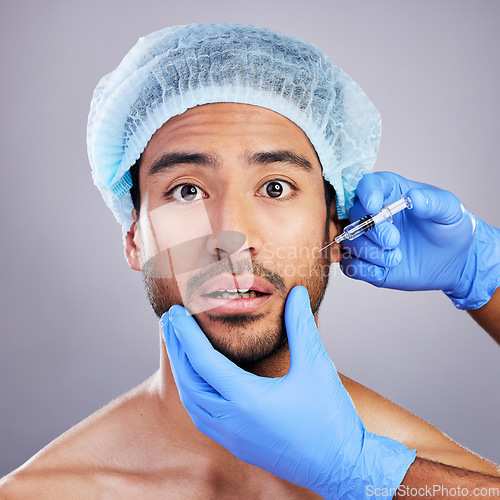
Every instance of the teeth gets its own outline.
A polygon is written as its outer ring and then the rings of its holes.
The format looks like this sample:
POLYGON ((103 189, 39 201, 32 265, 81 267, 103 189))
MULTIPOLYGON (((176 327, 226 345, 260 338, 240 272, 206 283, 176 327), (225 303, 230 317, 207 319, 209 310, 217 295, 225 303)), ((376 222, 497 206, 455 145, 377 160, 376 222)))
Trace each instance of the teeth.
POLYGON ((236 289, 229 289, 231 290, 227 290, 227 292, 232 293, 236 293, 239 291, 236 289))
POLYGON ((249 292, 249 289, 238 289, 238 292, 241 293, 245 293, 249 292))
POLYGON ((219 291, 219 293, 223 299, 243 299, 254 298, 257 296, 256 292, 252 290, 242 293, 238 291, 239 292, 234 292, 231 290, 227 290, 229 291, 219 291))

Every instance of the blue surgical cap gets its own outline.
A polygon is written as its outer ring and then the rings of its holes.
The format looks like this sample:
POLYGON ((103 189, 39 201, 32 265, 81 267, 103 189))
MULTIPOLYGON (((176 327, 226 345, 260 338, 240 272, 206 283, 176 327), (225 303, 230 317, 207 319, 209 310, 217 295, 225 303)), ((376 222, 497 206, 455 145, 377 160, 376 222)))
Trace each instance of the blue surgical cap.
POLYGON ((269 109, 286 117, 302 129, 314 147, 321 163, 324 177, 334 186, 339 217, 346 218, 353 201, 355 189, 362 175, 371 170, 375 161, 381 133, 380 115, 366 95, 350 77, 327 59, 326 55, 313 46, 294 37, 261 27, 233 24, 193 24, 163 29, 141 38, 113 72, 103 77, 94 92, 89 117, 87 134, 88 152, 94 181, 126 234, 132 223, 131 175, 130 168, 139 158, 153 134, 170 118, 198 105, 225 102, 249 104, 269 109))

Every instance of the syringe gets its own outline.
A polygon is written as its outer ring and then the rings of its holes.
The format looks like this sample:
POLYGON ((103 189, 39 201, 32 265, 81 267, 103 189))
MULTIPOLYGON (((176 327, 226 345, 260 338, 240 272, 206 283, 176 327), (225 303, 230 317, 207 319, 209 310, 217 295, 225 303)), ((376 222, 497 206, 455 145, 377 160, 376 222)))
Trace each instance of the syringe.
POLYGON ((402 198, 387 206, 385 204, 382 209, 377 213, 373 215, 368 215, 346 226, 343 233, 334 238, 332 242, 319 250, 321 251, 335 243, 339 243, 347 239, 352 240, 364 234, 382 222, 387 220, 392 223, 392 216, 406 208, 411 209, 413 205, 411 200, 406 194, 402 194, 402 198))

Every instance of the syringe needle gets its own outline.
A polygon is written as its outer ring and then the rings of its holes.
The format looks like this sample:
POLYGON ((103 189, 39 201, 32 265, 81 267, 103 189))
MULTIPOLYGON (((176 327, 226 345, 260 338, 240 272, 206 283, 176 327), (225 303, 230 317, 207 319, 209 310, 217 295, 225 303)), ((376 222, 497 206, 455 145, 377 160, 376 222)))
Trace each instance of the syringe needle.
POLYGON ((320 252, 325 249, 329 247, 335 243, 335 238, 333 241, 325 246, 318 251, 320 252))
POLYGON ((332 242, 328 244, 319 250, 319 252, 327 248, 335 243, 339 243, 344 240, 348 238, 348 236, 346 232, 344 231, 343 233, 335 237, 332 242))
POLYGON ((412 208, 412 203, 410 198, 406 194, 402 194, 402 198, 393 203, 388 206, 384 206, 378 213, 372 215, 368 215, 348 225, 343 232, 343 233, 335 237, 333 241, 319 250, 319 252, 329 247, 334 243, 338 243, 346 239, 352 240, 364 234, 382 222, 387 221, 392 222, 392 216, 406 208, 412 208))

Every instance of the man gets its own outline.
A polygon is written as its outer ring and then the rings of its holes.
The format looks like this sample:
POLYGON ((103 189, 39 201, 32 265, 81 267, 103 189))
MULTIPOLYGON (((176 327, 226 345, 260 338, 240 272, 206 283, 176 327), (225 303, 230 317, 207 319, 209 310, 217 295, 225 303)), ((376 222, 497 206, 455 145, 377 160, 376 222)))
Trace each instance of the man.
POLYGON ((95 181, 124 229, 126 258, 132 269, 142 271, 149 299, 161 322, 160 369, 152 377, 64 434, 0 484, 5 498, 137 498, 351 498, 404 496, 397 486, 443 485, 450 488, 500 487, 497 467, 459 446, 435 428, 355 382, 337 374, 318 337, 315 320, 327 283, 329 263, 341 261, 346 274, 380 285, 406 289, 444 289, 459 308, 474 309, 478 321, 495 337, 499 315, 498 231, 472 217, 452 194, 387 173, 366 175, 375 159, 380 131, 379 115, 359 87, 316 49, 300 41, 265 29, 233 25, 195 25, 164 30, 142 39, 114 72, 103 79, 96 90, 89 119, 89 152, 95 181), (355 219, 398 197, 407 191, 414 205, 411 214, 398 216, 397 225, 381 225, 369 239, 365 236, 344 245, 334 244, 321 251, 340 231, 348 212, 355 219), (449 241, 444 247, 435 243, 445 235, 449 241))

